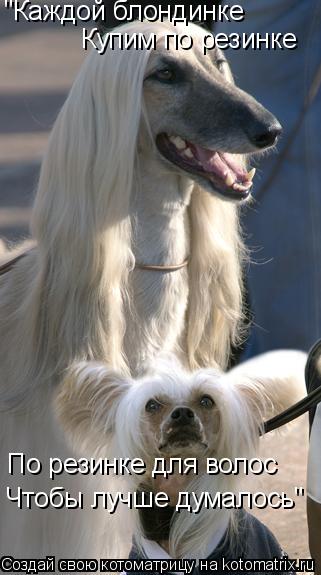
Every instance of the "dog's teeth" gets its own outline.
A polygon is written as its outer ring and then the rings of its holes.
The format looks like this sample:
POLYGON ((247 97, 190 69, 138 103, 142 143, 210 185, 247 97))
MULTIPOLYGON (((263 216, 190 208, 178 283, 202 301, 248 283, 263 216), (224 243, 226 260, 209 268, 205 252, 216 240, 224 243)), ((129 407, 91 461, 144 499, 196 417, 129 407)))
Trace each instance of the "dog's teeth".
POLYGON ((177 136, 175 137, 173 136, 169 138, 174 144, 177 149, 182 150, 185 148, 186 148, 186 144, 184 140, 181 137, 177 136))
POLYGON ((232 175, 229 172, 226 176, 225 180, 225 184, 229 187, 233 185, 234 184, 234 180, 232 175))
POLYGON ((190 148, 188 148, 184 151, 184 155, 189 158, 193 158, 194 157, 192 152, 190 148))
POLYGON ((252 179, 253 179, 256 172, 256 168, 252 168, 247 174, 248 179, 252 181, 252 179))
POLYGON ((246 191, 252 186, 248 185, 246 186, 235 182, 232 186, 233 189, 237 191, 244 192, 242 191, 246 191))

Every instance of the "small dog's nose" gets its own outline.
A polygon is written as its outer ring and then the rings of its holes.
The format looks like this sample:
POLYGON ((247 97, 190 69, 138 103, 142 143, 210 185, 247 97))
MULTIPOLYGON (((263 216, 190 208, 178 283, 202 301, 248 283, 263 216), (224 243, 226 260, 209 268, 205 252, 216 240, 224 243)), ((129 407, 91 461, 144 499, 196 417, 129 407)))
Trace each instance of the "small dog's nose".
POLYGON ((177 423, 184 424, 182 423, 187 423, 194 419, 194 413, 190 408, 184 407, 177 407, 171 414, 171 419, 172 419, 177 423))
POLYGON ((277 122, 276 122, 266 126, 261 126, 255 130, 248 134, 251 141, 257 148, 263 148, 271 146, 276 142, 277 138, 281 133, 282 129, 281 125, 277 122))

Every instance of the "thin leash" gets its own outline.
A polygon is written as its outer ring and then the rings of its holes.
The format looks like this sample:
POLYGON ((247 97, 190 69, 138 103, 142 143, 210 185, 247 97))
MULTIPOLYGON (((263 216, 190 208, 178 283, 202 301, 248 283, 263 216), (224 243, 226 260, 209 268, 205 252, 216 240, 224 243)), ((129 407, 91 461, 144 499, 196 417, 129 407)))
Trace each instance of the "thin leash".
POLYGON ((5 263, 0 266, 0 276, 4 275, 9 272, 14 268, 15 264, 25 257, 27 254, 31 252, 31 249, 27 251, 22 253, 5 263))
POLYGON ((311 349, 308 355, 305 370, 305 375, 306 385, 308 392, 304 398, 279 414, 264 423, 261 435, 268 433, 296 419, 308 411, 312 414, 312 418, 310 418, 310 426, 312 423, 313 414, 318 404, 321 402, 321 374, 317 367, 317 363, 321 356, 321 340, 318 340, 311 349), (313 387, 317 384, 314 390, 313 387))
POLYGON ((268 433, 290 422, 299 417, 311 409, 317 406, 318 403, 321 402, 321 385, 317 388, 309 393, 306 397, 278 415, 270 419, 264 423, 263 430, 261 435, 268 433))

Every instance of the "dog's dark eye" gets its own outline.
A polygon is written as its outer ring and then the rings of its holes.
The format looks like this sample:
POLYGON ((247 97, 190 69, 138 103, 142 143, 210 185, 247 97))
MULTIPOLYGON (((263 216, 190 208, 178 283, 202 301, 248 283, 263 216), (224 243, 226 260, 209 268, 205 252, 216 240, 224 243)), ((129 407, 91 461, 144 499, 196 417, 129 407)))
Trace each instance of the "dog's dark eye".
POLYGON ((172 84, 185 83, 188 79, 188 74, 186 68, 177 62, 172 59, 169 60, 165 58, 158 62, 158 68, 153 71, 150 75, 146 77, 146 80, 150 80, 159 82, 165 84, 172 84))
POLYGON ((152 399, 148 401, 145 406, 145 410, 150 413, 154 413, 160 410, 162 406, 161 405, 157 400, 153 399, 152 399))
POLYGON ((171 83, 175 81, 175 74, 174 70, 168 67, 165 68, 161 69, 160 69, 154 72, 151 77, 161 82, 167 83, 171 83))
POLYGON ((205 408, 207 409, 211 409, 214 405, 214 401, 213 400, 210 396, 205 395, 201 397, 200 401, 200 405, 205 408))

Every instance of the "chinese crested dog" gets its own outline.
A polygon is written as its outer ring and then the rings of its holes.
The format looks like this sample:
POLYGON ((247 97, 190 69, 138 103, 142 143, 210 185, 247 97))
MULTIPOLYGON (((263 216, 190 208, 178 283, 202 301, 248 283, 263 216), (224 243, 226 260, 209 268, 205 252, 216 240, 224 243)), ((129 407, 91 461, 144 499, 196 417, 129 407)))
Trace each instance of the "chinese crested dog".
MULTIPOLYGON (((159 362, 151 372, 138 382, 118 375, 102 364, 84 362, 74 366, 58 392, 55 403, 58 417, 74 450, 79 453, 120 458, 143 458, 147 472, 143 475, 133 474, 119 483, 123 491, 155 493, 165 491, 169 496, 171 510, 132 510, 120 528, 119 537, 125 538, 124 527, 132 518, 135 548, 146 553, 146 538, 161 542, 173 558, 206 558, 214 541, 218 543, 235 525, 235 512, 225 508, 209 509, 203 508, 196 514, 184 509, 172 514, 178 491, 195 493, 196 499, 204 492, 213 497, 218 493, 237 493, 242 483, 241 475, 220 473, 212 476, 206 473, 206 458, 225 459, 256 457, 264 419, 286 408, 304 395, 304 368, 306 356, 303 352, 286 351, 269 353, 246 363, 226 374, 214 369, 202 369, 192 373, 186 372, 173 358, 159 362), (165 465, 172 458, 196 458, 198 467, 198 475, 171 475, 165 480, 152 473, 156 458, 164 458, 165 465)), ((273 537, 267 532, 262 539, 273 537)))

